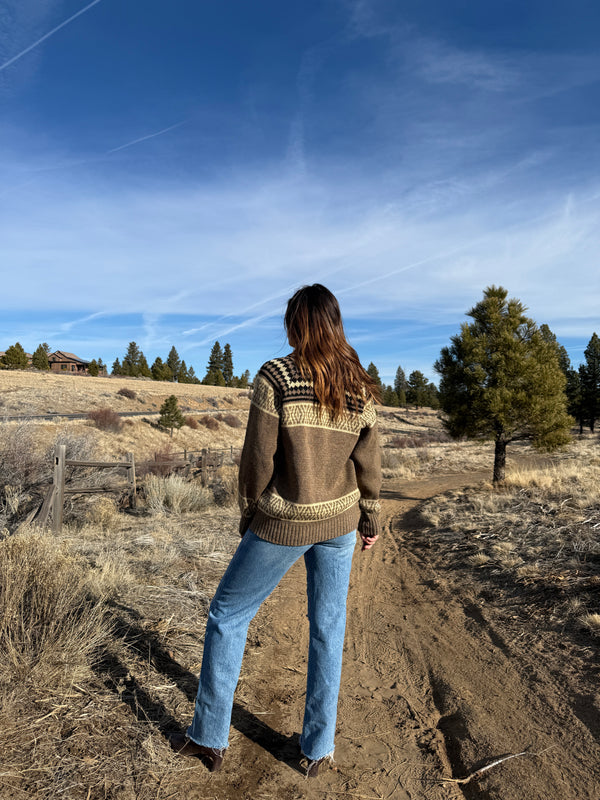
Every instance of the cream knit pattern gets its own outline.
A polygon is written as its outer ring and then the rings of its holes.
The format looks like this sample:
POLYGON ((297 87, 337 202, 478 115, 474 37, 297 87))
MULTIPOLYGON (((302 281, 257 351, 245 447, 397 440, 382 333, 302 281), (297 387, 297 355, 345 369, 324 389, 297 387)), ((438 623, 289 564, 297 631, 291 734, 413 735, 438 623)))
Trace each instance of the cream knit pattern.
POLYGON ((372 401, 361 402, 357 408, 348 394, 346 412, 338 419, 332 420, 329 412, 318 405, 312 382, 303 378, 291 356, 271 360, 262 366, 255 380, 251 407, 239 472, 240 530, 241 535, 250 527, 257 536, 275 543, 289 545, 306 545, 342 535, 356 529, 370 537, 379 533, 379 494, 381 482, 380 456, 375 409, 372 401))

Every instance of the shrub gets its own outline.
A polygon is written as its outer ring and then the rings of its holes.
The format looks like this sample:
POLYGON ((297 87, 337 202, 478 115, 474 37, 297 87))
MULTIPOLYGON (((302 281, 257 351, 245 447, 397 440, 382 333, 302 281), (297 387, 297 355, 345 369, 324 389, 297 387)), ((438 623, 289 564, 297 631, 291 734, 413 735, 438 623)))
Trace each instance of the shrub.
POLYGON ((120 415, 116 412, 109 408, 102 408, 96 410, 90 411, 87 416, 90 421, 94 424, 96 428, 103 430, 117 432, 121 429, 122 423, 120 415))
POLYGON ((133 400, 137 398, 137 394, 134 390, 124 387, 117 391, 117 395, 119 395, 127 398, 133 400))
POLYGON ((238 468, 234 465, 222 467, 218 472, 218 476, 211 488, 214 496, 215 502, 220 506, 231 506, 237 504, 238 496, 238 468))
POLYGON ((210 430, 216 430, 219 428, 219 424, 216 418, 212 416, 207 415, 199 418, 198 422, 203 425, 210 430))
POLYGON ((189 415, 184 417, 184 425, 194 430, 198 429, 199 425, 198 421, 192 416, 189 416, 189 415))
POLYGON ((86 585, 87 571, 84 561, 68 553, 65 546, 48 537, 27 532, 9 537, 0 543, 0 644, 3 654, 0 666, 1 681, 8 684, 25 680, 34 681, 37 687, 44 686, 53 690, 59 685, 78 680, 86 674, 100 648, 108 639, 109 629, 100 603, 90 594, 86 585))
POLYGON ((162 513, 169 510, 176 514, 199 511, 212 504, 213 496, 211 491, 197 483, 186 480, 180 476, 174 475, 164 477, 150 475, 145 479, 144 490, 149 510, 153 513, 162 513))

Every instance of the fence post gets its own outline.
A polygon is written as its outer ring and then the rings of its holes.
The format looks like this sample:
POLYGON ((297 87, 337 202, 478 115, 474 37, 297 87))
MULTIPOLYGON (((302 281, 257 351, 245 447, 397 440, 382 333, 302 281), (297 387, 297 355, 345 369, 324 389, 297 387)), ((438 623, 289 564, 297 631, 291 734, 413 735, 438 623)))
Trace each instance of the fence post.
POLYGON ((62 529, 64 498, 65 472, 66 450, 66 445, 58 445, 55 457, 53 482, 54 484, 54 492, 52 509, 53 517, 53 526, 55 534, 60 534, 62 529))
POLYGON ((201 452, 201 481, 203 486, 206 486, 207 482, 208 470, 207 462, 208 460, 207 456, 208 452, 206 448, 203 448, 201 452))
POLYGON ((129 482, 131 487, 131 508, 137 508, 136 480, 135 461, 134 452, 128 452, 127 457, 128 461, 130 465, 127 470, 129 482))

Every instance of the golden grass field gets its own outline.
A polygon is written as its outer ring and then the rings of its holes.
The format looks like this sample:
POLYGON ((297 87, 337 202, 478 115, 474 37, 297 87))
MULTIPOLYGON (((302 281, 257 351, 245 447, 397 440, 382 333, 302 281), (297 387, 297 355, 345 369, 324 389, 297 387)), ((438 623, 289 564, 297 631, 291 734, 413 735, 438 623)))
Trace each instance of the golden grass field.
MULTIPOLYGON (((79 800, 214 797, 197 791, 189 762, 174 756, 156 731, 173 729, 189 719, 202 652, 202 632, 210 598, 237 543, 236 467, 225 468, 216 491, 163 478, 149 478, 137 512, 119 510, 115 497, 100 495, 71 503, 61 537, 17 524, 19 505, 27 503, 28 486, 10 483, 5 471, 0 491, 0 643, 4 655, 0 663, 0 797, 79 800)), ((509 626, 521 626, 523 641, 534 643, 539 633, 563 643, 572 658, 588 659, 600 640, 598 599, 600 552, 600 453, 597 437, 579 437, 564 453, 540 458, 527 445, 509 447, 507 483, 498 489, 491 486, 493 451, 491 444, 441 441, 415 446, 414 442, 442 439, 439 414, 428 410, 382 409, 380 419, 384 480, 389 492, 401 492, 406 481, 430 481, 432 488, 414 520, 415 529, 399 541, 422 552, 458 591, 466 583, 499 604, 509 626), (479 475, 475 487, 448 490, 448 476, 479 475)), ((33 461, 47 458, 56 442, 64 440, 88 457, 119 458, 131 450, 140 461, 157 451, 242 446, 249 400, 246 391, 118 379, 0 372, 0 414, 83 413, 98 407, 155 412, 167 395, 176 394, 186 411, 219 410, 237 412, 245 425, 237 429, 220 422, 217 430, 183 428, 171 436, 136 418, 114 433, 98 430, 89 421, 0 423, 0 447, 9 455, 30 449, 33 461), (136 401, 116 395, 124 385, 137 391, 136 401)), ((288 787, 286 798, 303 796, 288 787)), ((513 798, 509 793, 484 796, 513 798)), ((410 795, 425 800, 428 793, 410 795)))

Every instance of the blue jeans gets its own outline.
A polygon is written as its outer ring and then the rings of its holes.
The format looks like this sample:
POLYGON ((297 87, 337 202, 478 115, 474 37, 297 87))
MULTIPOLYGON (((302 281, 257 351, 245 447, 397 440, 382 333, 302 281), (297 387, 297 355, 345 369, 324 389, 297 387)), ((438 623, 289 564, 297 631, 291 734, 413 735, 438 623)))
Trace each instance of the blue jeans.
POLYGON ((304 556, 307 576, 308 615, 310 630, 305 711, 300 743, 302 751, 309 760, 317 760, 333 753, 346 617, 346 603, 352 558, 356 540, 356 531, 317 544, 301 546, 290 546, 274 544, 261 539, 249 529, 243 537, 220 583, 209 609, 202 664, 193 720, 187 732, 188 737, 200 745, 220 749, 227 747, 234 692, 238 681, 249 624, 264 600, 270 595, 286 572, 300 556, 304 556))

